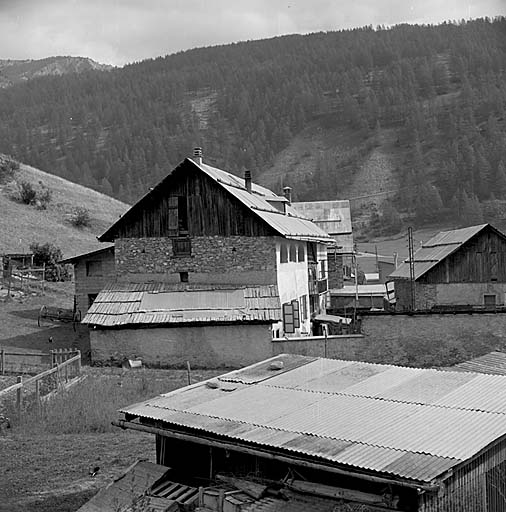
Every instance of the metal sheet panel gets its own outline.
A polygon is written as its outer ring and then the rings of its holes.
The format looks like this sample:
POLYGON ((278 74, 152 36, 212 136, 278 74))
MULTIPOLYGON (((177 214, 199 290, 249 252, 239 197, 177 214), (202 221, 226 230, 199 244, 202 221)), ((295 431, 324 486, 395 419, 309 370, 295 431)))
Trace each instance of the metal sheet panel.
POLYGON ((245 307, 244 291, 241 288, 236 290, 222 290, 204 291, 178 292, 144 293, 140 305, 140 309, 145 311, 172 310, 176 311, 185 310, 228 309, 241 308, 245 307))
POLYGON ((444 231, 437 234, 423 245, 428 247, 432 246, 452 244, 463 244, 487 226, 487 224, 482 224, 480 225, 472 226, 454 230, 444 231))

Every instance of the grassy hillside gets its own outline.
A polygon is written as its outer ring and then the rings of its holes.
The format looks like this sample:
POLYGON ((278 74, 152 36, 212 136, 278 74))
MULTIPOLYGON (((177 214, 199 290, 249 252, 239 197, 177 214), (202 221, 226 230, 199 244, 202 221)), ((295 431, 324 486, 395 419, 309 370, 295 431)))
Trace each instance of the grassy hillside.
POLYGON ((7 252, 27 252, 31 243, 42 243, 51 242, 60 247, 65 257, 102 247, 96 238, 129 207, 126 204, 98 192, 26 165, 21 165, 19 170, 14 172, 13 176, 0 183, 0 254, 7 252), (24 181, 29 182, 36 188, 40 188, 42 183, 51 192, 52 196, 45 209, 40 209, 35 206, 23 204, 14 199, 19 183, 24 181), (90 225, 79 229, 69 222, 76 207, 88 208, 90 215, 90 225))

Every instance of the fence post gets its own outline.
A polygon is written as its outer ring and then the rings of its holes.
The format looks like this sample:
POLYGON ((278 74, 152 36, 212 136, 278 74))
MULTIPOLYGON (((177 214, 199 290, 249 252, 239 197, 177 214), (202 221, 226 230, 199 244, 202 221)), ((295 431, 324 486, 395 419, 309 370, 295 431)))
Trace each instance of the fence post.
POLYGON ((40 404, 41 406, 40 399, 40 380, 37 379, 35 382, 35 395, 37 412, 37 416, 40 416, 40 404))
POLYGON ((66 364, 65 367, 65 383, 68 383, 68 364, 66 364))
POLYGON ((0 351, 0 367, 1 375, 4 375, 5 373, 5 351, 6 350, 2 349, 0 351))
POLYGON ((80 375, 81 373, 81 351, 79 350, 77 350, 77 355, 80 357, 77 360, 77 375, 80 375))
POLYGON ((42 295, 44 295, 45 290, 44 286, 45 282, 45 263, 43 263, 42 278, 41 285, 42 291, 42 295))
MULTIPOLYGON (((21 421, 22 404, 23 394, 23 389, 21 385, 17 390, 17 396, 16 403, 18 416, 18 420, 21 421)), ((17 383, 21 383, 22 385, 23 377, 18 375, 17 379, 17 383)))

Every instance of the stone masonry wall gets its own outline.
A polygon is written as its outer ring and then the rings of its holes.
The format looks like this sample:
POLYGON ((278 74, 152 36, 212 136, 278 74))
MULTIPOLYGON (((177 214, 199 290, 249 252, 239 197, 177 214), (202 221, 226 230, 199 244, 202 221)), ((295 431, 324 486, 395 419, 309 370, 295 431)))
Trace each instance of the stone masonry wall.
POLYGON ((428 313, 430 314, 380 314, 362 315, 362 331, 366 342, 362 346, 362 350, 355 353, 358 359, 370 362, 396 364, 415 366, 449 366, 494 350, 504 351, 506 347, 506 313, 440 314, 428 313))
POLYGON ((116 240, 116 266, 117 276, 121 279, 127 279, 135 275, 177 275, 181 272, 197 275, 220 275, 219 281, 223 282, 228 274, 239 274, 252 276, 249 281, 258 279, 260 284, 276 281, 276 246, 274 237, 250 237, 234 236, 230 237, 207 236, 205 237, 191 237, 191 256, 174 256, 171 238, 128 238, 116 240))
POLYGON ((91 329, 90 338, 93 363, 118 363, 128 359, 140 358, 146 365, 165 367, 185 367, 188 360, 193 368, 223 368, 230 367, 239 368, 265 359, 272 356, 271 329, 269 325, 261 324, 246 324, 242 325, 170 327, 127 329, 91 329))

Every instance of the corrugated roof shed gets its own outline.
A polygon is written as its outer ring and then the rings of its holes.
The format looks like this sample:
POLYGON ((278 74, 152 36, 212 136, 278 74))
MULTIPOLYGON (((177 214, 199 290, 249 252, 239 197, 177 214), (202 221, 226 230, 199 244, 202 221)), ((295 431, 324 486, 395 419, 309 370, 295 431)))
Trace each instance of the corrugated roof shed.
POLYGON ((292 355, 282 355, 273 359, 284 364, 273 366, 270 360, 221 376, 215 389, 211 389, 204 383, 172 392, 123 409, 127 419, 139 418, 164 422, 169 429, 182 427, 248 444, 312 458, 336 465, 400 477, 418 482, 431 482, 453 467, 472 457, 506 433, 506 377, 471 373, 409 368, 350 361, 323 359, 292 355))
POLYGON ((88 324, 105 327, 116 327, 139 324, 166 324, 228 322, 260 322, 271 323, 281 320, 281 308, 278 290, 276 285, 234 287, 195 285, 180 283, 175 284, 161 283, 133 284, 129 283, 114 283, 106 287, 99 293, 82 322, 88 324))
POLYGON ((455 365, 452 369, 463 371, 469 371, 495 375, 506 375, 506 353, 502 352, 494 351, 484 355, 455 365))
MULTIPOLYGON (((455 230, 441 232, 426 242, 423 242, 421 247, 415 252, 413 257, 414 265, 414 272, 415 280, 419 278, 435 266, 457 250, 465 243, 484 229, 490 227, 489 223, 455 230)), ((395 278, 410 279, 410 264, 408 258, 395 270, 390 274, 389 278, 395 278)))
MULTIPOLYGON (((190 159, 185 159, 179 166, 190 164, 203 172, 231 195, 237 199, 253 213, 264 221, 278 233, 285 238, 312 241, 333 244, 333 239, 322 229, 287 203, 286 198, 277 195, 268 189, 253 183, 251 193, 246 189, 244 180, 232 174, 205 164, 196 162, 190 159), (271 203, 286 204, 283 212, 271 203)), ((174 171, 173 171, 155 187, 138 201, 128 212, 108 229, 98 240, 109 241, 113 239, 116 227, 124 222, 134 212, 143 208, 166 182, 174 171)))

